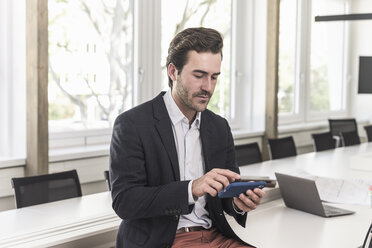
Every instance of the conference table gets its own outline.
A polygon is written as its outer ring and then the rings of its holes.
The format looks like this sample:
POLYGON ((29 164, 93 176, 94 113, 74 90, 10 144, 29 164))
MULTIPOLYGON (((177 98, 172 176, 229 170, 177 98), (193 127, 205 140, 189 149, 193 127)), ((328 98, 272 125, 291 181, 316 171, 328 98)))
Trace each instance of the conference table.
POLYGON ((121 221, 114 212, 111 206, 111 196, 110 192, 103 192, 65 200, 5 211, 0 212, 0 247, 18 248, 37 247, 61 247, 65 248, 74 247, 114 247, 118 228, 121 221))
POLYGON ((235 233, 243 240, 254 246, 261 248, 331 248, 335 247, 340 248, 356 248, 362 245, 369 226, 372 221, 372 209, 367 206, 350 205, 340 204, 328 204, 334 206, 343 208, 355 211, 355 214, 351 215, 326 218, 314 215, 286 207, 281 199, 277 199, 260 205, 257 209, 249 213, 247 218, 246 227, 242 229, 229 215, 227 218, 235 233))
MULTIPOLYGON (((242 228, 233 221, 232 218, 228 218, 229 222, 239 236, 247 242, 258 247, 276 247, 295 248, 299 247, 303 248, 312 247, 322 248, 331 247, 345 248, 358 247, 362 245, 369 226, 372 222, 372 206, 348 204, 327 204, 355 211, 356 213, 352 215, 327 218, 321 217, 286 207, 281 198, 261 204, 256 210, 248 214, 246 228, 242 228)), ((314 152, 276 160, 272 160, 250 165, 240 167, 241 174, 260 177, 265 176, 275 180, 275 172, 286 173, 291 174, 295 171, 301 171, 315 176, 350 180, 359 179, 372 181, 372 143, 363 143, 360 145, 345 147, 341 147, 336 149, 319 152, 314 152)))
MULTIPOLYGON (((0 212, 0 247, 65 247, 114 247, 116 234, 121 221, 112 210, 110 192, 103 192, 70 199, 0 212)), ((372 210, 370 206, 366 206, 342 204, 330 204, 332 205, 356 211, 353 215, 328 218, 321 217, 285 207, 282 199, 277 198, 262 204, 255 210, 248 214, 246 228, 240 227, 232 218, 228 217, 229 222, 236 233, 244 240, 258 247, 281 247, 285 248, 298 247, 320 247, 358 247, 363 243, 363 239, 372 220, 372 210)), ((295 170, 301 170, 314 175, 350 179, 358 178, 368 180, 372 180, 372 143, 364 143, 357 146, 339 148, 322 152, 304 154, 293 157, 259 163, 240 167, 242 176, 267 176, 275 180, 275 172, 289 172, 295 170)), ((270 189, 275 192, 279 189, 270 189)), ((271 195, 269 190, 267 195, 271 195)))

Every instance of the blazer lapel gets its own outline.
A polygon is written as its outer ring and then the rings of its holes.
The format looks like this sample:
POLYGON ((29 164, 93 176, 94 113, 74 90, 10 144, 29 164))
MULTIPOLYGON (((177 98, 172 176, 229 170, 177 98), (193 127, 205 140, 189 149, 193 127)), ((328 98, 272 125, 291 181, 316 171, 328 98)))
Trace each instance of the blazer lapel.
POLYGON ((179 181, 180 179, 180 175, 179 168, 178 159, 174 137, 171 124, 171 121, 164 102, 163 97, 164 93, 163 92, 157 96, 154 100, 153 108, 154 112, 154 117, 159 121, 155 125, 164 146, 167 152, 172 165, 173 173, 176 180, 179 181))
POLYGON ((205 111, 203 111, 201 119, 200 134, 202 145, 202 150, 204 159, 205 167, 205 173, 206 173, 211 170, 209 161, 210 155, 210 150, 207 148, 209 148, 211 144, 210 143, 211 137, 212 133, 211 130, 208 126, 210 122, 208 119, 209 116, 207 114, 203 114, 207 112, 205 111))

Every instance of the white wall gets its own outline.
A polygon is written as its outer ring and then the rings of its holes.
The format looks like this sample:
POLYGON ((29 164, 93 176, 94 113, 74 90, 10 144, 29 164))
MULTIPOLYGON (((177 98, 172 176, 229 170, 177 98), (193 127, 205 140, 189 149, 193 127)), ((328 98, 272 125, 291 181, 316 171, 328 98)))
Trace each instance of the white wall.
MULTIPOLYGON (((372 122, 372 94, 357 94, 358 87, 359 67, 359 56, 372 56, 372 20, 361 20, 357 21, 350 21, 350 54, 349 59, 350 63, 351 89, 351 116, 355 117, 359 120, 369 120, 369 122, 372 122)), ((351 6, 350 13, 354 14, 361 13, 372 13, 372 1, 368 0, 350 0, 351 6)))

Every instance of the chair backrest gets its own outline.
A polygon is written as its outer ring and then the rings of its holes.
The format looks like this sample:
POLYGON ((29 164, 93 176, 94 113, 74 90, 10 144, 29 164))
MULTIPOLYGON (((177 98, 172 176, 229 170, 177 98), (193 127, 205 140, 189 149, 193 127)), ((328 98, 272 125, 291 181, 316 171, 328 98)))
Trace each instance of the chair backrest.
POLYGON ((355 119, 353 118, 349 118, 351 119, 328 119, 330 132, 331 132, 333 136, 339 136, 340 138, 340 133, 343 132, 349 132, 356 131, 357 133, 357 124, 355 119))
POLYGON ((359 247, 362 248, 372 248, 372 224, 371 224, 368 229, 367 233, 366 233, 364 241, 362 246, 359 247))
POLYGON ((367 125, 369 126, 364 126, 365 131, 366 131, 368 142, 372 142, 372 125, 367 125))
POLYGON ((255 163, 262 162, 262 156, 257 142, 256 142, 248 144, 240 145, 235 146, 236 164, 237 162, 238 166, 246 165, 255 163))
POLYGON ((106 181, 108 185, 108 188, 111 192, 111 186, 109 172, 110 171, 106 170, 104 172, 104 176, 106 181))
POLYGON ((297 153, 294 141, 292 135, 288 137, 281 138, 275 139, 268 139, 270 154, 272 160, 277 159, 293 156, 297 156, 297 153))
POLYGON ((359 132, 353 131, 351 132, 341 132, 341 142, 343 146, 350 146, 362 143, 360 141, 360 139, 358 133, 359 132))
POLYGON ((11 180, 15 193, 16 207, 19 208, 50 202, 82 196, 81 186, 79 180, 76 170, 71 170, 58 173, 26 177, 18 178, 12 178, 11 180))
POLYGON ((336 139, 334 139, 331 132, 326 132, 322 133, 312 134, 312 139, 313 137, 315 151, 322 151, 336 148, 336 139))

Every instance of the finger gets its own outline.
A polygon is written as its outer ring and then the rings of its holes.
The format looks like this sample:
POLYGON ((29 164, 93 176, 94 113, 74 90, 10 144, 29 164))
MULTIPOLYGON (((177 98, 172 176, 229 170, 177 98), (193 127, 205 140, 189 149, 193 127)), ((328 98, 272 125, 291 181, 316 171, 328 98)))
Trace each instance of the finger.
POLYGON ((215 173, 212 175, 211 176, 213 180, 218 182, 222 184, 224 186, 222 187, 227 187, 230 183, 229 179, 226 177, 217 173, 215 173))
POLYGON ((216 168, 211 171, 213 171, 228 178, 230 182, 232 182, 236 180, 238 180, 242 177, 237 173, 227 169, 222 169, 216 168))
POLYGON ((261 198, 263 198, 265 194, 265 193, 262 189, 256 188, 255 190, 254 188, 254 193, 260 197, 261 198))
POLYGON ((221 182, 213 180, 210 180, 208 183, 209 186, 213 188, 213 189, 217 191, 217 193, 221 192, 223 190, 224 186, 221 182))
POLYGON ((208 187, 206 187, 205 192, 209 194, 213 197, 217 196, 218 192, 216 189, 208 185, 208 187))
POLYGON ((255 193, 251 190, 247 190, 246 192, 246 196, 253 202, 257 205, 261 202, 261 197, 255 193))
POLYGON ((235 197, 233 199, 234 203, 236 206, 237 207, 241 210, 245 212, 249 212, 253 209, 251 209, 240 200, 239 198, 235 197))
POLYGON ((254 208, 255 210, 257 206, 249 197, 242 193, 242 194, 239 195, 239 199, 248 207, 253 210, 254 208))

